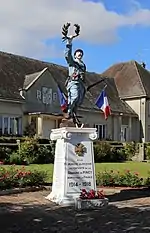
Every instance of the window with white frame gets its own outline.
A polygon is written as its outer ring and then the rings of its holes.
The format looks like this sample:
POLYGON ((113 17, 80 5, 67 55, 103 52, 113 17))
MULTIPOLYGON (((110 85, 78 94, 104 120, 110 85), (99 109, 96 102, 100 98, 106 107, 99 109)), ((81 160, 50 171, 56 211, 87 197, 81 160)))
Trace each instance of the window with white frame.
POLYGON ((95 128, 97 129, 98 139, 101 139, 99 140, 104 139, 106 138, 106 125, 100 124, 95 124, 95 128))
POLYGON ((20 117, 0 116, 0 135, 21 135, 22 133, 22 118, 20 117))
POLYGON ((10 134, 8 133, 9 131, 9 118, 8 117, 4 117, 3 120, 3 129, 4 135, 10 134))
POLYGON ((15 119, 12 117, 10 117, 10 134, 14 134, 14 132, 15 126, 14 128, 15 124, 15 119))

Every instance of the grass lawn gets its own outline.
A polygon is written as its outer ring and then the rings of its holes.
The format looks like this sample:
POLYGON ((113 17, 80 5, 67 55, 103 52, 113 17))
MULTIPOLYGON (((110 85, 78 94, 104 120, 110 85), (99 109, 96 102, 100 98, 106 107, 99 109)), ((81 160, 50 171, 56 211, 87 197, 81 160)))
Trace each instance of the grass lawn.
POLYGON ((150 171, 150 163, 138 162, 126 162, 122 163, 98 163, 95 165, 96 171, 96 173, 101 171, 110 170, 118 171, 123 172, 125 170, 129 170, 133 172, 138 172, 140 177, 146 177, 148 175, 148 171, 150 171))
MULTIPOLYGON (((150 163, 136 162, 127 162, 123 163, 99 163, 95 164, 96 173, 107 170, 111 170, 123 172, 125 170, 130 170, 134 172, 138 172, 141 177, 146 177, 148 173, 149 170, 150 172, 150 163)), ((49 178, 48 177, 48 182, 50 182, 52 181, 53 171, 53 164, 45 164, 41 165, 30 165, 25 168, 33 171, 34 169, 47 171, 49 178)), ((4 166, 6 165, 1 165, 4 166)))

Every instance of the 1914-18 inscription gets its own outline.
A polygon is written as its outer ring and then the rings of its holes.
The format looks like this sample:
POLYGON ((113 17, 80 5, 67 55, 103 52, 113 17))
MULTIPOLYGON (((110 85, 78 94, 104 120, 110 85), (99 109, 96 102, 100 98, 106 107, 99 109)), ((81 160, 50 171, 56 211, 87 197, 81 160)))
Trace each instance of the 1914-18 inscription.
POLYGON ((68 184, 69 188, 76 187, 91 187, 92 183, 93 174, 92 163, 85 163, 79 162, 81 163, 68 163, 68 184))
MULTIPOLYGON (((94 162, 90 152, 86 146, 86 153, 81 157, 77 155, 75 154, 77 153, 72 153, 70 154, 70 158, 67 164, 66 163, 67 179, 67 193, 81 192, 81 189, 86 188, 86 190, 89 190, 94 188, 94 162)), ((71 147, 73 146, 71 145, 70 145, 71 147)))

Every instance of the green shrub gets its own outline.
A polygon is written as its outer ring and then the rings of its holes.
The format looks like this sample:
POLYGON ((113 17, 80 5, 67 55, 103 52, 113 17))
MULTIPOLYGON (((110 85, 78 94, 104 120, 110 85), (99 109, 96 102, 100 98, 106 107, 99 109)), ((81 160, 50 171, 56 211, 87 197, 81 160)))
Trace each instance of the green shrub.
POLYGON ((96 177, 96 179, 97 185, 102 186, 114 186, 115 184, 115 182, 116 174, 112 172, 114 171, 106 171, 104 172, 99 172, 96 177))
POLYGON ((30 171, 29 170, 27 171, 23 166, 21 169, 17 169, 14 165, 9 167, 0 166, 0 190, 3 190, 18 187, 37 186, 41 185, 45 183, 47 179, 47 173, 44 171, 36 171, 38 170, 30 171))
POLYGON ((110 157, 111 153, 112 153, 111 151, 111 147, 109 143, 105 142, 99 142, 99 143, 94 145, 94 152, 95 162, 106 162, 108 157, 110 157))
POLYGON ((39 144, 49 144, 50 142, 50 140, 48 139, 39 138, 37 139, 39 144))
POLYGON ((136 147, 136 143, 134 142, 129 142, 131 143, 126 143, 124 147, 125 153, 126 155, 126 159, 129 161, 133 160, 132 159, 133 156, 134 158, 137 148, 136 147))
POLYGON ((139 173, 133 173, 128 170, 123 173, 111 171, 99 172, 97 175, 97 184, 100 186, 107 186, 130 187, 139 187, 143 185, 144 185, 144 181, 142 177, 141 179, 138 174, 139 173))
POLYGON ((145 180, 145 186, 146 186, 150 187, 150 172, 149 170, 147 178, 145 180))
POLYGON ((38 147, 37 156, 34 162, 39 164, 43 164, 52 163, 54 162, 54 152, 53 154, 52 149, 50 145, 49 146, 39 145, 38 147))
POLYGON ((111 143, 100 141, 102 142, 97 142, 97 144, 94 144, 94 155, 95 161, 96 163, 103 162, 119 162, 124 161, 126 160, 126 156, 125 151, 123 148, 119 148, 114 146, 113 148, 110 144, 111 143))
POLYGON ((109 159, 108 157, 108 162, 122 162, 127 160, 127 159, 124 148, 122 148, 112 147, 111 150, 111 155, 109 159))
POLYGON ((11 155, 10 159, 10 163, 13 164, 19 164, 17 165, 26 164, 40 164, 49 163, 53 163, 54 159, 54 154, 52 153, 53 151, 51 145, 47 146, 42 145, 38 144, 38 139, 31 138, 27 138, 25 141, 20 144, 20 148, 14 153, 11 155))
POLYGON ((56 141, 50 141, 51 151, 51 153, 54 161, 55 149, 56 145, 56 141))
POLYGON ((29 165, 28 161, 22 156, 19 155, 18 152, 13 152, 10 157, 9 160, 9 164, 24 165, 29 165))
POLYGON ((10 148, 6 147, 0 147, 0 162, 3 163, 7 164, 9 161, 10 156, 12 152, 12 150, 10 148))
POLYGON ((26 162, 27 164, 34 163, 35 163, 37 157, 37 153, 38 149, 37 140, 33 138, 31 138, 24 141, 24 142, 20 144, 20 149, 18 149, 17 153, 18 153, 22 160, 26 162))
POLYGON ((150 160, 150 144, 148 143, 146 143, 145 146, 145 158, 148 160, 150 160))

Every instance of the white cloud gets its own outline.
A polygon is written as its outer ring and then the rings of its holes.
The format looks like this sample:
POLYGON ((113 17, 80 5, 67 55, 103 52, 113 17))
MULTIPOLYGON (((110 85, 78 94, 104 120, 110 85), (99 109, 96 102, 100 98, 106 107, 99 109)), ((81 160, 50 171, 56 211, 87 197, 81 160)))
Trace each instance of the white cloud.
POLYGON ((75 23, 79 23, 81 26, 81 35, 79 38, 87 42, 96 43, 109 43, 113 41, 117 38, 117 29, 124 26, 145 25, 150 27, 150 10, 146 9, 141 9, 136 0, 135 2, 137 7, 131 12, 129 8, 129 14, 122 15, 112 11, 107 11, 102 3, 95 3, 87 1, 77 0, 10 0, 0 0, 0 46, 1 50, 19 54, 38 58, 53 57, 57 55, 61 55, 61 50, 57 49, 54 44, 50 45, 46 45, 43 41, 54 38, 60 37, 60 44, 61 42, 61 28, 63 24, 68 21, 75 23))

